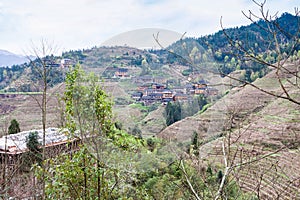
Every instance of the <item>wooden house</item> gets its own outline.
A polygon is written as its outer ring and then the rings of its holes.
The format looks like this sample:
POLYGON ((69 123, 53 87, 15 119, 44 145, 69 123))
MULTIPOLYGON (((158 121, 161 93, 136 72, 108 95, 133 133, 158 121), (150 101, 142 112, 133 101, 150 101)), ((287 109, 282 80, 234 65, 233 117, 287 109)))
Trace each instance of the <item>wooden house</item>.
POLYGON ((177 101, 181 101, 188 100, 189 96, 190 95, 179 93, 178 93, 174 95, 174 100, 177 101))
POLYGON ((127 68, 118 68, 115 73, 115 76, 120 78, 124 78, 129 77, 128 70, 127 68))
POLYGON ((214 96, 218 95, 218 90, 217 89, 212 87, 208 87, 207 90, 207 94, 210 96, 214 96))
POLYGON ((143 93, 141 92, 136 92, 131 95, 131 96, 134 100, 139 101, 140 101, 143 95, 143 93))
POLYGON ((167 89, 163 91, 162 90, 163 98, 173 98, 173 92, 171 90, 167 90, 167 89))
MULTIPOLYGON (((43 135, 43 130, 33 130, 29 131, 24 131, 19 133, 7 135, 0 138, 0 164, 5 164, 8 169, 11 170, 17 169, 17 168, 21 161, 21 159, 24 153, 28 152, 26 143, 26 139, 31 132, 37 132, 38 140, 41 145, 42 141, 43 135)), ((45 157, 50 158, 58 155, 62 153, 71 153, 78 150, 81 142, 80 138, 69 136, 68 131, 55 128, 47 128, 45 136, 45 157)))
POLYGON ((151 88, 157 90, 161 90, 165 89, 165 86, 163 84, 157 83, 152 83, 151 88))

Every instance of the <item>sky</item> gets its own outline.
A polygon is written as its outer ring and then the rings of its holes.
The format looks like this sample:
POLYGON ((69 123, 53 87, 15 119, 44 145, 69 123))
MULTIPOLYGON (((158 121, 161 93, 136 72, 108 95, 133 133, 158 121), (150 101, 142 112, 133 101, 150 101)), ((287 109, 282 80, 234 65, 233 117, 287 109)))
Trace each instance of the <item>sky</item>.
MULTIPOLYGON (((0 48, 18 54, 26 54, 32 43, 36 44, 43 39, 55 44, 58 48, 57 52, 72 50, 85 49, 100 45, 108 39, 120 33, 143 28, 160 28, 167 29, 181 33, 186 33, 187 36, 198 37, 215 33, 221 29, 220 22, 221 15, 225 27, 235 27, 249 24, 249 22, 243 15, 241 11, 246 11, 251 10, 258 12, 258 7, 250 0, 0 0, 0 48)), ((268 0, 266 4, 266 9, 269 9, 271 14, 287 12, 294 14, 294 8, 299 6, 299 0, 268 0)))

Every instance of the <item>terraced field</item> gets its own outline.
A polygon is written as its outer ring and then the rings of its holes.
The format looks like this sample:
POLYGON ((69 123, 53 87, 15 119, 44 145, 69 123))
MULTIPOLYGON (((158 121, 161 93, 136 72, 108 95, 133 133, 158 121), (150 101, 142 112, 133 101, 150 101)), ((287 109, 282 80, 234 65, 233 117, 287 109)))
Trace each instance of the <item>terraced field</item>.
MULTIPOLYGON (((195 165, 199 162, 213 164, 221 169, 225 169, 224 164, 224 154, 222 146, 223 141, 225 145, 225 153, 228 164, 231 170, 230 177, 237 181, 243 191, 249 192, 256 195, 260 199, 300 199, 300 106, 296 104, 283 99, 279 99, 264 93, 249 86, 238 88, 237 87, 230 91, 230 93, 210 107, 206 112, 183 120, 168 127, 159 134, 160 137, 179 142, 190 142, 194 130, 199 134, 199 140, 205 143, 199 149, 199 157, 194 160, 195 165)), ((254 82, 258 86, 279 95, 281 90, 275 72, 271 72, 265 77, 254 82)), ((289 81, 294 81, 291 76, 287 76, 283 74, 282 76, 285 80, 286 87, 295 99, 300 99, 299 88, 290 86, 289 81)))

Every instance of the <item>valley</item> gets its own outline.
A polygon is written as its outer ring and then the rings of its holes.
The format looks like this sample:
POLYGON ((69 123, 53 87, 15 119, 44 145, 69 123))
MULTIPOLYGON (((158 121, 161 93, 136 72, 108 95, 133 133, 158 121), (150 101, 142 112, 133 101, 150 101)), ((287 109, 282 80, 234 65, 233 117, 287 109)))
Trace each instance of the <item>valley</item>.
MULTIPOLYGON (((195 38, 184 38, 163 49, 142 50, 127 46, 101 47, 63 52, 61 56, 48 55, 17 66, 0 68, 0 136, 6 136, 12 119, 16 119, 19 123, 21 131, 28 131, 42 128, 43 107, 41 103, 46 94, 46 127, 67 128, 70 132, 68 136, 76 138, 83 145, 54 156, 50 159, 45 159, 45 163, 32 165, 37 175, 47 177, 47 180, 39 180, 47 183, 45 192, 52 198, 60 198, 63 192, 68 193, 70 199, 80 197, 69 188, 75 187, 79 193, 85 193, 86 197, 103 194, 102 199, 116 199, 127 195, 132 199, 146 199, 145 194, 151 199, 300 199, 300 172, 298 168, 300 159, 300 113, 299 68, 300 64, 299 31, 291 37, 297 27, 292 21, 299 21, 299 17, 286 13, 274 20, 275 26, 266 33, 263 28, 271 23, 262 21, 238 28, 225 29, 212 35, 195 38), (47 77, 42 80, 38 65, 46 72, 47 77), (44 164, 49 170, 44 171, 44 164), (276 33, 282 34, 277 38, 276 33)), ((3 176, 11 175, 11 182, 6 184, 6 179, 0 179, 3 188, 9 185, 6 194, 17 196, 17 188, 23 184, 40 191, 39 186, 24 177, 28 176, 35 180, 33 171, 7 167, 7 162, 3 159, 3 176), (12 188, 12 182, 25 181, 12 188), (18 176, 14 176, 14 170, 18 171, 18 176)), ((7 154, 7 149, 0 149, 3 155, 7 154)), ((39 143, 35 148, 41 151, 39 143)))

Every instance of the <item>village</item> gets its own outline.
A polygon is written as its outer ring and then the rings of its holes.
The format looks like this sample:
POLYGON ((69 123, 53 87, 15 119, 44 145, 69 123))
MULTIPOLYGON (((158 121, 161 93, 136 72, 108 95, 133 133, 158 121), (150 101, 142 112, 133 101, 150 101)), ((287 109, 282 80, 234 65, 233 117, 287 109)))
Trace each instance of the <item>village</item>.
POLYGON ((165 104, 169 102, 176 101, 181 101, 190 100, 193 96, 198 95, 210 96, 214 96, 218 95, 218 91, 216 88, 210 87, 208 82, 206 80, 202 79, 198 81, 193 81, 189 82, 183 86, 168 86, 168 80, 163 77, 157 77, 149 75, 133 77, 131 77, 127 68, 114 68, 114 74, 113 78, 118 79, 131 79, 133 83, 137 85, 137 89, 131 94, 132 99, 145 105, 149 105, 153 103, 157 103, 159 102, 165 104))
MULTIPOLYGON (((192 99, 194 95, 215 96, 219 94, 219 92, 216 88, 209 86, 210 84, 208 81, 202 78, 194 79, 189 81, 185 81, 185 84, 169 84, 170 80, 167 78, 162 76, 146 75, 138 75, 132 71, 136 70, 137 66, 128 63, 120 66, 112 65, 114 66, 109 65, 102 72, 100 76, 102 78, 106 81, 111 82, 109 81, 118 82, 124 80, 131 80, 133 84, 137 86, 137 87, 134 91, 130 91, 131 98, 137 102, 142 103, 145 105, 149 105, 154 103, 158 103, 167 104, 168 102, 179 101, 187 101, 192 99)), ((57 67, 64 68, 74 65, 76 61, 72 59, 65 58, 63 59, 59 59, 53 62, 48 65, 57 67)), ((128 52, 120 56, 125 59, 129 59, 128 52)), ((131 56, 135 55, 135 53, 130 52, 131 56)))

